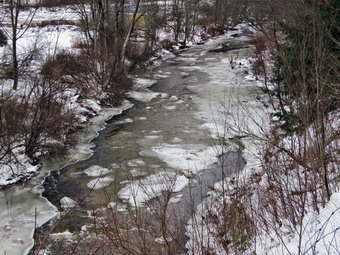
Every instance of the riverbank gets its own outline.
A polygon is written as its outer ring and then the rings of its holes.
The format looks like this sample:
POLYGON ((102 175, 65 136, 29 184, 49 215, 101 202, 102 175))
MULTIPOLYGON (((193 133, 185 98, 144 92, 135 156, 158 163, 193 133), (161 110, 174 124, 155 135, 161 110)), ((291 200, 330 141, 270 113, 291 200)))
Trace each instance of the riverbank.
POLYGON ((75 163, 90 157, 93 153, 93 149, 94 145, 91 141, 98 136, 99 132, 105 128, 105 122, 113 116, 121 114, 125 110, 132 106, 131 102, 125 101, 120 108, 104 108, 99 115, 93 118, 91 124, 76 134, 76 138, 78 142, 76 146, 71 149, 64 157, 55 157, 50 159, 44 160, 41 168, 34 178, 20 186, 16 185, 8 188, 0 193, 0 208, 3 208, 0 213, 0 243, 0 250, 10 254, 27 254, 33 245, 33 237, 34 229, 42 225, 52 218, 56 216, 58 211, 50 202, 41 196, 44 190, 41 185, 44 181, 45 177, 50 171, 58 169, 66 165, 75 163))

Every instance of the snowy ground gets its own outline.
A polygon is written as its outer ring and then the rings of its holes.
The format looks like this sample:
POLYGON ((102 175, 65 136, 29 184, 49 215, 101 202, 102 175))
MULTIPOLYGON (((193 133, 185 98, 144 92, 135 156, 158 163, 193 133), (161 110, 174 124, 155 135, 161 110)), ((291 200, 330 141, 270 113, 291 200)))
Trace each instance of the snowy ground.
MULTIPOLYGON (((263 86, 250 74, 246 75, 240 80, 234 77, 226 75, 223 69, 216 67, 212 68, 214 77, 225 77, 216 81, 215 86, 220 86, 219 93, 221 103, 209 104, 202 104, 201 108, 210 116, 209 121, 204 125, 213 137, 231 137, 235 135, 243 137, 241 140, 245 147, 243 154, 247 164, 243 171, 227 178, 221 182, 215 184, 207 199, 197 207, 197 214, 188 222, 187 235, 191 238, 186 245, 190 254, 204 254, 206 249, 211 250, 218 254, 234 254, 232 250, 227 251, 221 241, 223 237, 212 234, 218 233, 219 229, 225 227, 208 220, 211 212, 221 219, 225 216, 221 214, 222 201, 231 201, 236 187, 249 184, 261 175, 261 158, 263 154, 262 149, 266 142, 265 136, 268 132, 269 123, 274 120, 270 115, 271 110, 265 107, 255 98, 245 98, 239 87, 245 88, 249 82, 253 86, 263 86), (227 88, 223 87, 230 82, 227 88)), ((301 225, 297 226, 295 231, 283 227, 277 232, 264 233, 256 237, 256 242, 252 244, 241 254, 298 254, 323 254, 340 254, 340 209, 339 192, 335 192, 326 206, 317 213, 310 206, 306 206, 306 214, 301 225)), ((195 91, 207 95, 207 101, 217 97, 213 94, 215 90, 211 91, 200 88, 195 91)), ((241 66, 250 67, 245 59, 235 60, 243 64, 241 66)), ((338 121, 335 121, 330 128, 334 130, 338 129, 338 121)), ((297 179, 289 179, 290 185, 298 185, 297 179)), ((334 150, 338 145, 336 140, 334 145, 329 145, 334 150)), ((250 198, 256 201, 260 198, 255 195, 250 198)), ((297 138, 288 137, 286 143, 297 138)), ((339 119, 333 115, 329 117, 333 120, 339 119)), ((335 176, 331 175, 330 179, 337 177, 335 172, 335 176)), ((249 188, 254 191, 256 185, 249 188)), ((223 64, 229 65, 227 59, 223 64)), ((282 176, 283 180, 290 177, 282 176)), ((263 187, 269 183, 262 183, 263 187)), ((232 69, 229 74, 233 74, 232 69)), ((339 187, 334 189, 339 190, 339 187)))

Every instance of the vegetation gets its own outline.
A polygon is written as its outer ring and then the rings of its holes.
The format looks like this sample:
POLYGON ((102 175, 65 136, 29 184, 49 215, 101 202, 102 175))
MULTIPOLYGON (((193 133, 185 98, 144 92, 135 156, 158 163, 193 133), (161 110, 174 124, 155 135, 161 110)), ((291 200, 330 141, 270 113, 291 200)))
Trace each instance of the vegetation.
MULTIPOLYGON (((339 81, 339 51, 340 34, 339 1, 299 0, 290 1, 270 0, 222 1, 175 0, 162 6, 157 0, 145 1, 136 0, 134 6, 128 6, 124 0, 108 1, 71 1, 81 17, 79 22, 60 20, 44 22, 34 25, 41 28, 63 24, 76 26, 82 31, 82 38, 73 45, 77 50, 56 50, 44 58, 41 50, 35 47, 19 55, 17 43, 34 24, 34 17, 37 9, 29 6, 29 15, 24 24, 20 24, 19 15, 23 10, 21 0, 6 2, 9 26, 1 25, 0 34, 0 48, 9 45, 10 54, 4 55, 1 64, 2 89, 0 93, 0 158, 6 165, 15 160, 18 147, 36 164, 40 155, 60 153, 71 144, 71 134, 79 126, 76 114, 64 106, 70 99, 69 92, 81 99, 89 98, 100 101, 102 105, 120 105, 131 85, 128 72, 148 61, 161 47, 170 49, 176 44, 184 47, 200 32, 202 40, 221 34, 241 22, 246 22, 257 31, 250 43, 254 46, 253 72, 264 84, 275 119, 270 125, 270 132, 259 135, 239 127, 242 133, 265 142, 261 159, 261 171, 254 173, 241 185, 239 181, 228 182, 230 189, 222 191, 220 197, 212 199, 199 221, 200 227, 207 226, 208 234, 226 254, 242 254, 255 248, 257 236, 269 234, 283 242, 284 230, 298 234, 301 241, 304 235, 302 226, 307 210, 319 212, 339 189, 338 151, 339 131, 335 123, 339 115, 340 92, 339 81), (171 37, 161 40, 158 35, 160 30, 171 31, 171 37), (13 83, 10 89, 5 89, 6 79, 13 83)), ((93 249, 118 249, 121 254, 157 254, 161 251, 170 254, 185 250, 182 237, 175 226, 170 226, 176 219, 171 218, 169 207, 169 197, 165 191, 163 197, 152 201, 153 211, 128 207, 124 215, 112 207, 106 213, 94 212, 93 236, 83 237, 85 242, 94 243, 93 249), (161 237, 161 245, 153 240, 161 237)), ((203 254, 210 254, 203 237, 199 236, 199 251, 203 254)), ((70 1, 48 1, 42 4, 46 7, 65 5, 70 1)), ((299 242, 298 252, 303 253, 303 245, 299 242)), ((80 241, 75 244, 74 253, 80 246, 80 241)), ((88 110, 89 117, 96 114, 88 110)))

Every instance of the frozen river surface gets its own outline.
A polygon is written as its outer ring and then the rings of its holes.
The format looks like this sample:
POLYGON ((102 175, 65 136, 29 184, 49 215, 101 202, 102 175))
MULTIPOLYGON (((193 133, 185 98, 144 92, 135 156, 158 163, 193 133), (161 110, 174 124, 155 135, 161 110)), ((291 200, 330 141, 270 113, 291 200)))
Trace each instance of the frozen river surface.
MULTIPOLYGON (((224 156, 236 148, 229 139, 239 134, 230 125, 232 118, 238 117, 234 124, 241 125, 244 117, 240 105, 243 101, 256 106, 256 81, 247 75, 249 71, 249 49, 245 48, 229 51, 214 52, 210 51, 231 42, 241 45, 248 39, 246 36, 232 37, 228 34, 202 45, 197 45, 172 57, 155 64, 134 75, 134 90, 128 94, 128 99, 135 105, 127 102, 119 109, 108 109, 94 121, 87 131, 80 135, 80 145, 70 152, 69 157, 46 162, 39 176, 29 184, 19 187, 15 187, 0 193, 0 254, 26 254, 33 245, 33 229, 53 218, 51 225, 59 221, 59 212, 64 212, 76 205, 69 218, 61 221, 49 239, 50 250, 59 249, 60 254, 66 254, 70 246, 63 244, 57 247, 58 240, 76 240, 77 236, 89 223, 89 212, 112 206, 116 208, 137 207, 149 207, 152 201, 170 191, 172 205, 184 208, 184 200, 188 200, 189 193, 201 197, 194 200, 193 208, 198 204, 208 191, 209 183, 202 187, 202 178, 213 183, 234 172, 242 169, 243 161, 238 168, 224 156), (101 123, 111 115, 116 116, 107 121, 106 126, 89 145, 89 140, 96 136, 96 130, 101 129, 101 123), (224 163, 218 168, 222 158, 224 163), (59 168, 67 163, 67 167, 59 168), (44 176, 52 171, 44 180, 44 176)), ((40 231, 42 237, 47 232, 46 227, 40 231)), ((229 156, 235 159, 241 156, 237 153, 229 156)))

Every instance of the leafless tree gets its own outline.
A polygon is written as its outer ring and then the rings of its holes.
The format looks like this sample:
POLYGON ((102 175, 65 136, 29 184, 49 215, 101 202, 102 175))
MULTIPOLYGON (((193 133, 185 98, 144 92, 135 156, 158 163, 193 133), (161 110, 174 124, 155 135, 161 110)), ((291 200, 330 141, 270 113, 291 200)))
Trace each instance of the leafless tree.
POLYGON ((22 10, 23 4, 21 0, 9 0, 3 5, 6 10, 8 10, 6 17, 10 23, 10 27, 4 26, 1 22, 2 28, 10 42, 12 54, 12 68, 11 72, 12 72, 13 85, 13 89, 16 90, 18 86, 19 75, 19 71, 22 66, 18 59, 18 55, 17 44, 19 39, 22 38, 30 26, 34 18, 37 8, 32 8, 27 15, 24 20, 19 20, 19 15, 22 10))

